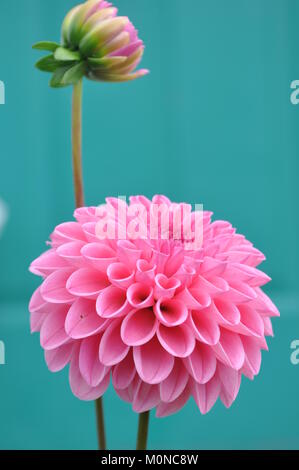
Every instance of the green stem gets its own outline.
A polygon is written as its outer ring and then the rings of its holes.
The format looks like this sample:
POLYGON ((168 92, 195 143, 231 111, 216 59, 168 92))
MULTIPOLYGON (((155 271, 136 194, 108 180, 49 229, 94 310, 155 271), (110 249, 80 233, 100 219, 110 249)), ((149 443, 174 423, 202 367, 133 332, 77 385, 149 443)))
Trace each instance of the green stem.
POLYGON ((98 439, 99 449, 102 450, 106 450, 106 441, 105 430, 104 419, 103 406, 103 402, 102 397, 101 397, 96 400, 95 405, 96 403, 96 415, 97 421, 98 439))
POLYGON ((82 86, 83 80, 81 79, 74 85, 73 92, 72 120, 72 141, 73 171, 73 175, 76 207, 84 207, 83 175, 82 174, 82 86))
MULTIPOLYGON (((82 168, 82 92, 83 78, 75 84, 73 89, 72 112, 72 146, 73 168, 73 176, 76 207, 84 207, 84 201, 83 179, 82 168)), ((96 408, 96 414, 99 448, 101 450, 106 450, 106 442, 104 420, 102 398, 100 398, 95 402, 96 408)))
POLYGON ((136 450, 146 450, 147 446, 148 431, 150 412, 148 411, 143 413, 139 414, 139 418, 138 433, 137 441, 136 450))

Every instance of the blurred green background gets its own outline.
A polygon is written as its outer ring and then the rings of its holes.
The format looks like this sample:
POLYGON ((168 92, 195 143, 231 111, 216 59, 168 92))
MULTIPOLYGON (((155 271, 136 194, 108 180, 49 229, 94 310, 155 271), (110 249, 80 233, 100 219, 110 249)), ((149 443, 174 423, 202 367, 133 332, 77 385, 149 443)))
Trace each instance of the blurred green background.
MULTIPOLYGON (((204 204, 205 209, 214 211, 215 217, 229 220, 268 256, 263 268, 274 279, 267 291, 280 307, 281 319, 274 322, 275 338, 269 341, 270 353, 264 353, 262 371, 253 383, 244 378, 239 396, 229 412, 219 402, 208 415, 202 417, 191 401, 178 415, 162 420, 152 419, 149 442, 150 448, 164 449, 267 448, 299 449, 299 368, 290 363, 290 341, 299 339, 298 250, 299 223, 297 206, 298 200, 299 108, 290 103, 290 83, 299 77, 299 1, 292 0, 115 0, 121 14, 129 15, 147 46, 142 66, 151 69, 151 75, 132 83, 112 85, 84 82, 84 172, 87 204, 96 205, 108 195, 119 195, 164 193, 172 199, 204 204)), ((72 218, 73 196, 70 160, 70 112, 71 90, 51 90, 47 85, 49 76, 36 71, 33 66, 39 55, 30 45, 39 40, 59 40, 60 25, 65 14, 74 4, 74 0, 20 0, 16 2, 0 0, 0 43, 1 57, 0 78, 6 85, 6 104, 0 108, 1 165, 0 170, 0 196, 9 207, 9 219, 0 241, 0 338, 6 345, 6 366, 0 366, 0 449, 87 449, 97 447, 93 403, 86 404, 74 398, 69 390, 66 373, 52 374, 46 368, 37 336, 30 336, 27 303, 39 280, 27 272, 28 264, 45 249, 45 242, 55 225, 72 218)), ((137 416, 110 389, 105 398, 109 448, 134 448, 137 416)))

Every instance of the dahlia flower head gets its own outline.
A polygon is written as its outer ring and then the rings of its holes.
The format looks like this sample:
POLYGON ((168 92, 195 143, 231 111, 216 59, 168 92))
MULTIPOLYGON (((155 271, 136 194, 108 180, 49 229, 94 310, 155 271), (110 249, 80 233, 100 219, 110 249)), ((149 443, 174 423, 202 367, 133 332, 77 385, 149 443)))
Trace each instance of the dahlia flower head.
POLYGON ((106 204, 98 207, 83 207, 76 210, 74 216, 76 220, 58 225, 50 237, 50 248, 30 265, 30 271, 42 277, 42 283, 32 296, 29 307, 32 332, 38 332, 48 368, 55 373, 69 364, 69 382, 74 395, 83 400, 93 400, 103 395, 111 380, 116 393, 139 413, 156 408, 156 416, 161 417, 176 413, 192 396, 202 413, 207 413, 219 397, 226 407, 230 407, 238 393, 243 375, 251 379, 260 372, 261 350, 267 350, 266 336, 272 336, 271 316, 280 316, 277 308, 260 288, 271 279, 256 267, 264 260, 264 255, 225 221, 211 221, 212 212, 201 211, 201 242, 197 247, 191 243, 192 239, 186 232, 184 221, 188 218, 193 233, 195 219, 200 211, 193 211, 190 205, 173 203, 164 196, 155 196, 151 201, 143 196, 133 196, 129 202, 115 198, 106 198, 106 204), (162 209, 154 230, 151 225, 155 206, 162 209), (169 223, 166 232, 161 229, 163 212, 168 214, 169 223), (143 237, 135 236, 142 229, 143 237))
POLYGON ((48 41, 44 41, 34 44, 33 49, 48 51, 52 53, 39 60, 35 65, 39 70, 53 73, 50 86, 57 88, 75 84, 84 76, 92 80, 114 82, 122 82, 136 79, 148 73, 146 69, 135 71, 143 55, 144 49, 143 41, 138 38, 138 32, 127 17, 118 16, 118 10, 110 3, 105 0, 88 0, 70 10, 63 22, 61 44, 48 41))

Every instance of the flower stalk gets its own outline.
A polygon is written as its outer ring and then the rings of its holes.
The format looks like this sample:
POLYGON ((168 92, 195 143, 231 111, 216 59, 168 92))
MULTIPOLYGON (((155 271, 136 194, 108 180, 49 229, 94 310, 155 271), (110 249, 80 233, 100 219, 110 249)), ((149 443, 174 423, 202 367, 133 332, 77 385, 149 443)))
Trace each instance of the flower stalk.
POLYGON ((147 411, 139 414, 139 419, 138 432, 136 450, 146 450, 147 448, 148 431, 149 423, 150 413, 151 412, 147 411))
POLYGON ((99 450, 106 450, 106 440, 105 429, 104 420, 103 403, 102 396, 95 401, 96 409, 97 428, 98 436, 98 440, 99 450))
POLYGON ((82 85, 83 85, 81 78, 73 87, 72 121, 72 146, 73 168, 73 176, 75 196, 75 200, 76 208, 83 207, 84 205, 83 173, 82 168, 82 85))

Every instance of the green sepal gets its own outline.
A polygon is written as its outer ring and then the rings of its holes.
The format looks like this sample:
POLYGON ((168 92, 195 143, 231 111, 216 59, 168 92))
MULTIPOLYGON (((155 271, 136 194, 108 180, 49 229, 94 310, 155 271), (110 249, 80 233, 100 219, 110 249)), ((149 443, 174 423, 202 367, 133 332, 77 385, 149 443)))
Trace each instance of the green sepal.
POLYGON ((58 43, 49 41, 40 41, 42 42, 35 43, 32 47, 33 49, 40 50, 48 51, 53 52, 60 46, 58 43))
POLYGON ((40 70, 46 72, 54 72, 61 64, 55 59, 53 54, 41 58, 39 61, 36 62, 35 67, 40 70))
POLYGON ((68 69, 64 75, 62 81, 63 85, 73 85, 79 81, 85 74, 86 70, 86 65, 84 62, 80 62, 68 69))
POLYGON ((60 67, 54 72, 50 82, 50 86, 54 88, 58 88, 65 87, 69 85, 73 85, 79 81, 84 75, 86 71, 86 66, 84 62, 80 62, 74 65, 65 65, 60 67))
POLYGON ((70 67, 70 65, 66 65, 68 66, 60 66, 53 74, 49 84, 52 88, 60 88, 68 85, 62 83, 62 80, 65 74, 70 67))
POLYGON ((55 51, 54 56, 57 61, 77 61, 81 59, 80 53, 76 51, 72 51, 66 48, 62 47, 58 47, 55 51))

